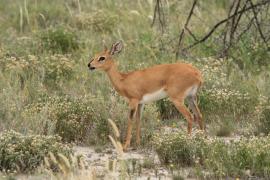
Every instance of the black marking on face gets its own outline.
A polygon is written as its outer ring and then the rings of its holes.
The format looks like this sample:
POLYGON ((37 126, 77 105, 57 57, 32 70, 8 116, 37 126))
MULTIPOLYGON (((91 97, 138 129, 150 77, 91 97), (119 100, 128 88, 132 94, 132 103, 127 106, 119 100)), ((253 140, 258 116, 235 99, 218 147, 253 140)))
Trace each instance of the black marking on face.
POLYGON ((102 56, 100 57, 99 57, 98 61, 104 61, 106 59, 104 58, 106 57, 102 56))

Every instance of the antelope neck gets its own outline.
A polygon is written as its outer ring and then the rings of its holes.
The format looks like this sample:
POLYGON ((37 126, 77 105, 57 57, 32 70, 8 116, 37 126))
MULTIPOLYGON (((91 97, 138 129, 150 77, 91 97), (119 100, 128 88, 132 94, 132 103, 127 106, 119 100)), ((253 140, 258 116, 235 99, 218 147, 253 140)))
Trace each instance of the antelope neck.
POLYGON ((109 77, 111 82, 112 82, 113 85, 116 89, 118 92, 121 88, 121 83, 122 83, 121 81, 123 80, 123 76, 122 73, 119 72, 117 68, 117 66, 114 62, 112 65, 106 72, 109 77))

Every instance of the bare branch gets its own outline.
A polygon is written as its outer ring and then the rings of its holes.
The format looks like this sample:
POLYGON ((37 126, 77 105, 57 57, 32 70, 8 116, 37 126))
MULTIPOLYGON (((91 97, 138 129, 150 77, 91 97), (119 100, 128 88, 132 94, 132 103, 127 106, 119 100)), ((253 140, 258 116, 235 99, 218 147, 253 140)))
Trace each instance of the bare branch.
POLYGON ((189 13, 188 18, 187 18, 183 28, 182 28, 181 32, 179 36, 179 39, 176 51, 176 58, 178 58, 180 49, 182 44, 182 41, 184 37, 185 31, 186 28, 187 30, 187 27, 191 18, 191 17, 193 14, 193 12, 198 0, 194 0, 192 6, 192 7, 189 13))
POLYGON ((162 8, 162 4, 161 0, 156 0, 156 4, 155 7, 153 20, 151 26, 152 28, 154 25, 158 14, 158 20, 160 21, 158 21, 161 27, 161 32, 164 33, 165 23, 165 17, 164 12, 162 8))
MULTIPOLYGON (((224 47, 226 48, 226 45, 228 32, 230 21, 227 21, 225 28, 225 30, 223 40, 224 47)), ((231 13, 235 5, 236 1, 233 1, 233 2, 229 9, 228 16, 228 17, 231 16, 231 13)))
POLYGON ((266 45, 267 46, 268 46, 267 41, 264 35, 260 26, 260 24, 258 20, 257 13, 254 6, 253 2, 250 0, 248 0, 251 5, 253 14, 254 14, 255 22, 260 35, 266 45))
POLYGON ((250 21, 246 28, 238 35, 237 40, 238 42, 242 36, 250 29, 253 23, 254 19, 254 16, 250 21))
MULTIPOLYGON (((245 13, 243 12, 238 15, 239 16, 234 16, 234 18, 232 18, 231 28, 230 29, 230 35, 228 41, 230 42, 226 43, 226 39, 225 38, 227 37, 224 37, 224 48, 222 53, 222 57, 224 57, 228 56, 228 51, 231 47, 234 41, 235 37, 235 33, 236 31, 242 16, 245 13)), ((238 11, 240 7, 240 4, 241 0, 239 0, 239 2, 238 0, 233 14, 236 14, 238 11)), ((248 1, 246 0, 244 5, 243 8, 244 9, 246 8, 247 4, 248 1)), ((227 27, 229 24, 230 23, 227 23, 227 27)), ((224 35, 227 35, 227 31, 226 34, 224 35)), ((234 2, 236 2, 235 0, 234 2)), ((227 22, 229 22, 228 20, 227 22)), ((229 15, 230 17, 230 14, 229 15)))
POLYGON ((195 41, 198 41, 197 37, 194 35, 188 27, 186 27, 187 32, 192 36, 195 41))
POLYGON ((247 11, 251 10, 253 8, 265 5, 269 3, 270 3, 270 1, 268 0, 264 0, 266 1, 263 1, 252 6, 247 7, 243 8, 237 12, 230 16, 225 19, 222 20, 215 25, 206 35, 199 40, 195 42, 187 47, 182 50, 185 51, 207 40, 215 31, 218 27, 231 19, 240 14, 247 11))

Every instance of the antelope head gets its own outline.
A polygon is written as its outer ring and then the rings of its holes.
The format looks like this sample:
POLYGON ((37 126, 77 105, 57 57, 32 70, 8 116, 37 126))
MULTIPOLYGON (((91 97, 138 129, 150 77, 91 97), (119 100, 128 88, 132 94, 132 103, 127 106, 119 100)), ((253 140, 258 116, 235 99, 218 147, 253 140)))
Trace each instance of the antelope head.
POLYGON ((105 49, 101 52, 95 55, 93 59, 92 58, 88 64, 88 67, 91 71, 96 69, 100 69, 105 71, 109 70, 113 63, 113 61, 112 56, 118 53, 122 50, 123 46, 123 45, 122 41, 118 41, 112 45, 111 49, 109 49, 106 47, 103 48, 105 49))

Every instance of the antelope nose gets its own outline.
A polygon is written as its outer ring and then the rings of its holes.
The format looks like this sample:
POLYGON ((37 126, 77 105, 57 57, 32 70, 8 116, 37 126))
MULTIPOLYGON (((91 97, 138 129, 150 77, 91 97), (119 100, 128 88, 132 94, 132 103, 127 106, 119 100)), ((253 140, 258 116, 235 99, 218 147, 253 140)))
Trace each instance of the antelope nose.
POLYGON ((92 66, 91 65, 89 62, 88 67, 90 70, 95 70, 96 68, 92 66))

